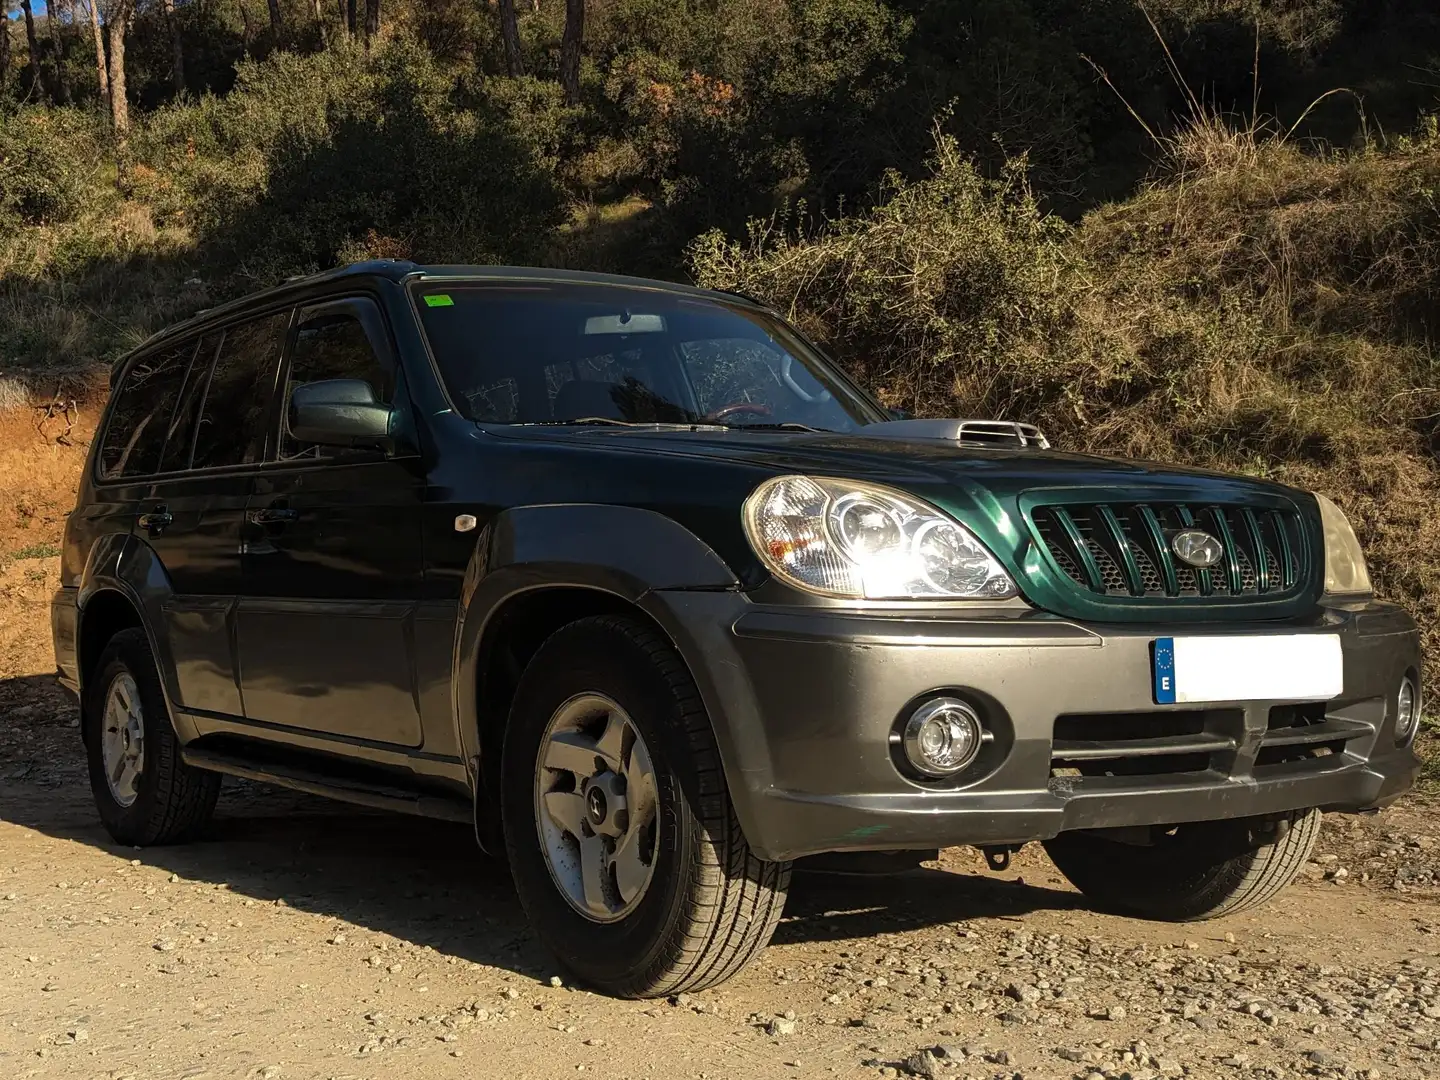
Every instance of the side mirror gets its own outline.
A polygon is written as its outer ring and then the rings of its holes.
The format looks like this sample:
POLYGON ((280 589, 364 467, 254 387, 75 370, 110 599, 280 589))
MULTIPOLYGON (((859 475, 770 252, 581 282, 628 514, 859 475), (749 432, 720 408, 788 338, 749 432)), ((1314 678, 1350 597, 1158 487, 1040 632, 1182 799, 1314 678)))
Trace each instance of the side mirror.
POLYGON ((893 420, 908 420, 913 417, 907 410, 896 408, 891 408, 886 410, 890 415, 893 420))
POLYGON ((300 442, 341 447, 390 447, 394 409, 377 402, 373 387, 367 381, 354 379, 332 379, 296 385, 291 393, 288 422, 291 435, 300 442))

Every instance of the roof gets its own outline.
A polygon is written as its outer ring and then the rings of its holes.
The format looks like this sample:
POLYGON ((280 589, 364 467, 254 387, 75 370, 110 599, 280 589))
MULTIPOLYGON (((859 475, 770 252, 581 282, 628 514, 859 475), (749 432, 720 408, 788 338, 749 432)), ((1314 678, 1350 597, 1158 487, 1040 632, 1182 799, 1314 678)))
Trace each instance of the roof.
POLYGON ((518 280, 601 285, 654 289, 731 302, 739 301, 758 307, 760 302, 741 294, 703 289, 685 284, 638 277, 549 268, 483 265, 424 265, 402 260, 369 260, 315 274, 294 277, 274 287, 249 294, 213 308, 203 310, 189 318, 159 331, 115 361, 112 367, 112 380, 129 357, 169 338, 191 332, 247 309, 263 307, 322 285, 353 278, 378 278, 398 284, 408 280, 518 280))

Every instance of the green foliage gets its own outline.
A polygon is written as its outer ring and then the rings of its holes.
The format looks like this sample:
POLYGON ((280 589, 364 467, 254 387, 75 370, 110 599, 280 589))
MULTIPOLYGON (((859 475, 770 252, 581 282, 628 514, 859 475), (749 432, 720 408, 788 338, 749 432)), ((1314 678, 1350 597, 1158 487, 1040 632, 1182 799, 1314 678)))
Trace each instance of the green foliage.
POLYGON ((77 111, 27 107, 7 112, 0 109, 0 237, 24 225, 51 225, 74 221, 86 211, 109 201, 104 180, 106 150, 98 125, 90 117, 77 111))
POLYGON ((249 282, 269 282, 369 254, 473 262, 532 259, 563 216, 563 202, 554 171, 566 126, 556 93, 527 79, 492 88, 485 82, 468 95, 417 45, 401 40, 367 51, 339 46, 308 58, 284 52, 240 65, 232 94, 160 111, 136 143, 137 153, 162 181, 153 202, 195 229, 208 258, 226 261, 249 282))
POLYGON ((752 224, 746 243, 729 243, 718 230, 704 235, 689 249, 693 268, 700 283, 770 298, 811 333, 828 342, 865 381, 896 401, 936 409, 951 403, 962 385, 983 393, 986 414, 1005 415, 1094 382, 1116 378, 1114 370, 1095 368, 1091 358, 1052 351, 1048 343, 1071 332, 1077 300, 1085 286, 1084 270, 1064 222, 1041 212, 1025 181, 1024 162, 1017 162, 998 180, 989 180, 960 152, 952 136, 940 136, 927 178, 910 184, 892 174, 881 202, 870 213, 827 222, 811 235, 797 238, 779 220, 752 224))

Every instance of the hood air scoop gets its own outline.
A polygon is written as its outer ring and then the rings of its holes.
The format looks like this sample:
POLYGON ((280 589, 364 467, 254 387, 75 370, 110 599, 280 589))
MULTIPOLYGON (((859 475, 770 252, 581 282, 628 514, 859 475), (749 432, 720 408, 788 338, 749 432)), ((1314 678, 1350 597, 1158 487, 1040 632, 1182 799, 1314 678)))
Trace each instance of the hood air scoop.
POLYGON ((947 442, 970 448, 1020 449, 1050 449, 1049 441, 1036 425, 1008 421, 964 419, 904 419, 866 425, 862 430, 863 435, 885 438, 947 442))

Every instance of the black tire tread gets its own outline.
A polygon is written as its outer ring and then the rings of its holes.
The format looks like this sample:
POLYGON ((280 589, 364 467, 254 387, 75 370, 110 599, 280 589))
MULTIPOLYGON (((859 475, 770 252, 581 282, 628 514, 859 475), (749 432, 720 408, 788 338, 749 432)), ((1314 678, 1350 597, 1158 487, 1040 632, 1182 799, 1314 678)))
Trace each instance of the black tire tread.
MULTIPOLYGON (((131 672, 139 687, 145 709, 145 768, 151 785, 148 811, 140 821, 126 820, 132 816, 101 813, 106 825, 117 841, 137 846, 165 845, 193 840, 211 821, 223 778, 216 773, 191 767, 184 762, 180 743, 164 709, 165 698, 146 634, 141 628, 129 628, 116 633, 107 644, 94 670, 101 677, 117 659, 131 672)), ((96 793, 97 800, 108 797, 100 777, 96 793)), ((98 731, 91 731, 91 737, 98 739, 98 731)), ((104 687, 96 687, 96 693, 104 693, 104 687)), ((98 746, 90 752, 98 755, 98 746)))
POLYGON ((1231 860, 1214 886, 1217 901, 1195 919, 1207 919, 1235 913, 1267 902, 1292 882, 1308 860, 1319 837, 1322 816, 1319 810, 1293 811, 1285 820, 1288 826, 1277 842, 1263 845, 1248 857, 1231 860))
POLYGON ((642 653, 664 681, 676 704, 698 796, 691 808, 699 823, 701 836, 685 893, 686 903, 679 927, 653 962, 626 983, 608 988, 619 995, 634 998, 660 997, 714 986, 732 977, 767 945, 782 914, 791 875, 791 863, 760 860, 752 853, 734 813, 719 752, 708 715, 690 673, 668 640, 647 624, 620 614, 586 618, 557 631, 550 641, 571 633, 603 632, 625 638, 642 653))
POLYGON ((1044 843, 1055 866, 1086 896, 1108 908, 1144 917, 1175 922, 1204 921, 1240 912, 1269 901, 1296 878, 1313 851, 1320 832, 1322 814, 1316 809, 1297 809, 1275 820, 1278 836, 1229 857, 1198 873, 1167 873, 1153 862, 1148 848, 1133 849, 1092 836, 1063 834, 1044 843), (1144 884, 1136 889, 1137 879, 1144 884))

